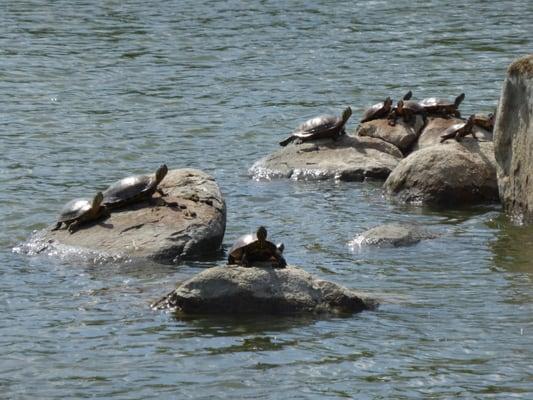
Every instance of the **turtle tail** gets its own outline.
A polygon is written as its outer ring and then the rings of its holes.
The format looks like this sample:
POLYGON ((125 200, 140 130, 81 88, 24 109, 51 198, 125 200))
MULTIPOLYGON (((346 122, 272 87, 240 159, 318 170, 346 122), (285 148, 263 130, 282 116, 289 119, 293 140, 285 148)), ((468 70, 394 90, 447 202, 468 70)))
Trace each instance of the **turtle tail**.
POLYGON ((280 146, 284 146, 283 147, 294 141, 296 137, 292 135, 286 139, 280 142, 279 141, 280 146))
POLYGON ((460 94, 457 98, 456 98, 454 103, 456 107, 460 107, 459 106, 465 98, 465 93, 460 94))

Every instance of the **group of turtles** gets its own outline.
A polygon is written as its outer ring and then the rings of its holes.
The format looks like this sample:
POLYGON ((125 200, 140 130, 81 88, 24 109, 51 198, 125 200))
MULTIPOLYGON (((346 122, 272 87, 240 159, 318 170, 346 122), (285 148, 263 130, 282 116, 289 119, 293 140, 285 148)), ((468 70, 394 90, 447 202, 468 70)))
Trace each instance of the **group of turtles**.
MULTIPOLYGON (((411 123, 416 120, 416 116, 420 115, 424 120, 429 116, 448 118, 452 117, 461 118, 459 107, 465 98, 465 94, 461 93, 452 101, 434 97, 424 99, 420 101, 411 100, 413 91, 409 91, 393 107, 393 101, 389 96, 383 101, 373 105, 365 111, 360 121, 362 123, 379 119, 387 119, 390 126, 395 126, 399 117, 406 123, 411 123)), ((279 143, 282 147, 292 142, 298 143, 327 138, 335 140, 346 133, 345 126, 352 113, 351 107, 346 107, 340 116, 324 115, 310 119, 297 127, 289 137, 279 143)), ((448 128, 441 137, 441 142, 454 137, 458 142, 464 137, 469 134, 476 138, 472 128, 476 125, 492 132, 494 125, 494 114, 474 114, 462 123, 455 124, 448 128)))
MULTIPOLYGON (((82 224, 109 217, 112 210, 116 210, 132 204, 144 201, 154 202, 153 195, 157 191, 162 197, 166 195, 158 186, 168 173, 168 168, 164 163, 156 170, 155 174, 130 176, 119 180, 108 187, 105 191, 97 193, 92 199, 86 198, 77 198, 70 201, 64 205, 59 214, 58 220, 56 226, 51 230, 59 230, 63 224, 70 233, 74 233, 82 224)), ((168 203, 163 200, 166 205, 173 206, 177 206, 177 203, 168 203)))

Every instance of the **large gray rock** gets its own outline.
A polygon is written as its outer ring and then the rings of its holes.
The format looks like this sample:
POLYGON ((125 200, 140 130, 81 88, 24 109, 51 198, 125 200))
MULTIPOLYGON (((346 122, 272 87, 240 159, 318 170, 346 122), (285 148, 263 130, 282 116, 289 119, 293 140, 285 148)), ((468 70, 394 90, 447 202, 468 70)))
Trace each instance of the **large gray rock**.
POLYGON ((226 207, 218 186, 212 177, 201 171, 192 169, 170 170, 159 186, 169 195, 164 199, 168 202, 176 202, 186 208, 164 206, 156 201, 155 205, 143 202, 112 212, 110 217, 102 221, 81 226, 79 230, 71 234, 65 229, 52 231, 48 228, 34 235, 25 246, 27 252, 61 256, 65 254, 100 259, 104 258, 125 259, 146 258, 165 263, 174 263, 183 258, 201 257, 219 250, 224 234, 226 222, 226 207))
POLYGON ((520 222, 533 222, 533 180, 532 174, 533 168, 533 54, 516 61, 510 65, 503 86, 495 123, 494 135, 498 182, 500 197, 505 209, 512 217, 520 222), (531 177, 532 182, 528 182, 531 177))
POLYGON ((289 266, 283 269, 261 268, 248 268, 233 266, 222 266, 208 269, 179 285, 177 289, 153 304, 152 308, 161 309, 170 308, 184 314, 233 314, 237 313, 274 314, 309 312, 313 313, 328 312, 355 312, 376 308, 377 302, 339 285, 318 278, 297 267, 289 266))
POLYGON ((492 142, 479 142, 467 136, 460 144, 454 140, 422 149, 411 154, 400 162, 398 166, 390 175, 384 184, 384 188, 388 194, 396 196, 399 200, 410 203, 421 203, 452 206, 497 201, 498 197, 495 163, 492 142))
POLYGON ((360 136, 371 137, 383 140, 397 147, 404 155, 409 153, 413 145, 417 139, 424 122, 422 116, 416 116, 415 124, 406 124, 400 119, 397 120, 395 126, 390 126, 387 119, 379 119, 366 122, 359 125, 355 133, 360 136))
POLYGON ((354 247, 372 246, 379 247, 393 247, 408 246, 416 244, 422 240, 436 238, 436 234, 416 225, 411 225, 396 223, 389 223, 372 228, 358 235, 350 244, 354 247))
MULTIPOLYGON (((413 147, 413 151, 415 151, 438 144, 440 143, 441 137, 450 126, 456 124, 465 122, 461 119, 455 118, 427 117, 427 122, 413 147)), ((473 131, 476 137, 480 141, 492 141, 492 133, 484 129, 474 125, 473 131)), ((454 139, 448 139, 449 141, 454 139)))
POLYGON ((366 178, 385 179, 398 163, 402 156, 401 152, 394 146, 378 139, 344 135, 335 141, 327 139, 299 144, 291 144, 278 150, 274 153, 255 162, 248 172, 255 179, 289 178, 296 180, 314 180, 335 179, 347 181, 361 181, 366 178))

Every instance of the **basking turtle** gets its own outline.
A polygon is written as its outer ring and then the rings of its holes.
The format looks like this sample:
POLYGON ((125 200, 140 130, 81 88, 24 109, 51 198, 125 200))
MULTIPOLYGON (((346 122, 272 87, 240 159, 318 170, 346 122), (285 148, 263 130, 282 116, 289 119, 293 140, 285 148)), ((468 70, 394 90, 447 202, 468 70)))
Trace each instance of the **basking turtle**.
POLYGON ((465 135, 471 134, 474 139, 477 139, 473 130, 474 124, 474 115, 471 115, 466 121, 461 123, 455 124, 446 129, 444 133, 441 137, 440 144, 447 140, 453 138, 457 141, 460 142, 465 135))
POLYGON ((398 117, 402 117, 405 123, 409 123, 414 121, 416 115, 421 115, 424 117, 426 116, 426 112, 424 108, 418 102, 410 100, 400 100, 395 108, 391 112, 388 117, 389 121, 389 125, 394 126, 398 117))
POLYGON ((104 198, 103 204, 110 209, 120 208, 127 205, 146 200, 151 201, 153 195, 156 191, 162 196, 167 196, 158 186, 168 172, 168 167, 164 164, 157 169, 154 175, 139 175, 127 177, 120 180, 111 185, 103 192, 104 198))
POLYGON ((314 140, 328 138, 335 140, 340 136, 345 134, 345 125, 352 113, 351 107, 348 107, 344 109, 341 117, 326 115, 321 116, 310 119, 302 124, 286 139, 278 143, 282 146, 285 146, 293 141, 299 140, 299 143, 314 140))
POLYGON ((495 120, 495 116, 492 112, 488 114, 474 114, 474 125, 478 126, 490 132, 492 132, 494 128, 495 120))
POLYGON ((360 119, 360 123, 362 123, 370 121, 387 117, 391 111, 393 102, 391 98, 387 97, 383 102, 377 103, 373 105, 365 111, 361 120, 360 119))
MULTIPOLYGON (((361 120, 359 121, 362 123, 378 119, 386 118, 392 110, 392 106, 393 102, 389 96, 384 101, 373 105, 365 111, 361 120)), ((403 100, 409 100, 412 96, 412 91, 409 91, 404 95, 403 100)))
POLYGON ((77 198, 70 201, 64 205, 60 212, 57 224, 51 231, 59 230, 62 224, 65 224, 70 233, 74 233, 80 225, 86 222, 93 221, 109 216, 109 211, 102 203, 104 197, 102 192, 98 192, 92 200, 84 198, 77 198))
POLYGON ((282 255, 284 247, 282 244, 276 246, 271 242, 266 240, 267 234, 266 228, 260 226, 255 234, 250 234, 244 235, 238 238, 230 249, 228 259, 228 264, 237 264, 246 267, 252 266, 254 262, 272 262, 272 268, 285 268, 286 262, 282 255))
POLYGON ((466 96, 463 92, 452 102, 442 99, 435 98, 433 97, 424 99, 418 103, 425 109, 428 114, 447 117, 448 116, 454 116, 460 119, 460 113, 458 109, 459 106, 466 96))

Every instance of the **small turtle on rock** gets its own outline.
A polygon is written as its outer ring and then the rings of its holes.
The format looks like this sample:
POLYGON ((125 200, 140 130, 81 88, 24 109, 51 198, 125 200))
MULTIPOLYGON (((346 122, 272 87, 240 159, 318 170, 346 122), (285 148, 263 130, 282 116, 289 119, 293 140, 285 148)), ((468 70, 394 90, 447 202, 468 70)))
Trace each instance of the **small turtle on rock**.
MULTIPOLYGON (((373 120, 387 118, 392 110, 392 106, 393 102, 389 96, 384 101, 373 105, 365 111, 361 120, 360 119, 360 123, 368 122, 373 120)), ((409 91, 404 95, 403 100, 409 100, 412 96, 412 91, 409 91)))
POLYGON ((389 125, 394 126, 398 117, 402 117, 405 123, 411 123, 415 121, 416 115, 422 115, 423 118, 427 115, 426 111, 418 102, 411 100, 400 100, 395 108, 391 112, 388 117, 389 125))
POLYGON ((345 129, 345 125, 352 113, 351 107, 348 107, 344 109, 341 117, 326 115, 321 116, 310 119, 302 124, 286 139, 279 143, 282 147, 294 141, 298 143, 320 139, 329 138, 335 140, 346 133, 345 129))
POLYGON ((230 249, 228 259, 228 264, 237 264, 246 267, 251 267, 256 262, 271 262, 272 268, 285 268, 287 264, 282 255, 284 248, 283 244, 276 245, 271 242, 266 240, 267 236, 267 231, 265 227, 260 226, 255 234, 250 234, 244 235, 238 238, 230 249))
MULTIPOLYGON (((157 191, 162 197, 166 195, 158 186, 164 178, 168 172, 168 167, 164 164, 157 169, 154 175, 137 175, 124 178, 114 183, 103 192, 104 198, 103 204, 110 209, 120 208, 128 205, 147 200, 152 201, 153 194, 157 191)), ((177 206, 176 203, 165 203, 166 205, 173 206, 177 206)))
POLYGON ((465 97, 465 93, 462 93, 452 102, 448 100, 433 97, 424 99, 418 103, 426 110, 427 114, 431 115, 435 115, 445 117, 454 116, 460 118, 460 113, 458 109, 459 105, 461 104, 465 97))
POLYGON ((465 122, 452 125, 447 129, 441 137, 440 143, 442 143, 449 139, 454 138, 459 143, 465 135, 471 134, 474 139, 477 139, 473 130, 474 124, 474 120, 475 116, 471 115, 465 122))
POLYGON ((70 201, 64 205, 60 212, 58 221, 55 227, 51 229, 52 231, 59 230, 62 224, 65 224, 69 232, 73 233, 84 223, 104 218, 109 216, 109 211, 102 203, 104 197, 102 192, 98 192, 92 200, 84 198, 77 198, 70 201))
POLYGON ((495 116, 493 113, 485 114, 481 114, 477 113, 479 114, 474 114, 474 122, 473 120, 474 125, 478 126, 490 132, 492 132, 494 128, 495 120, 495 116))

